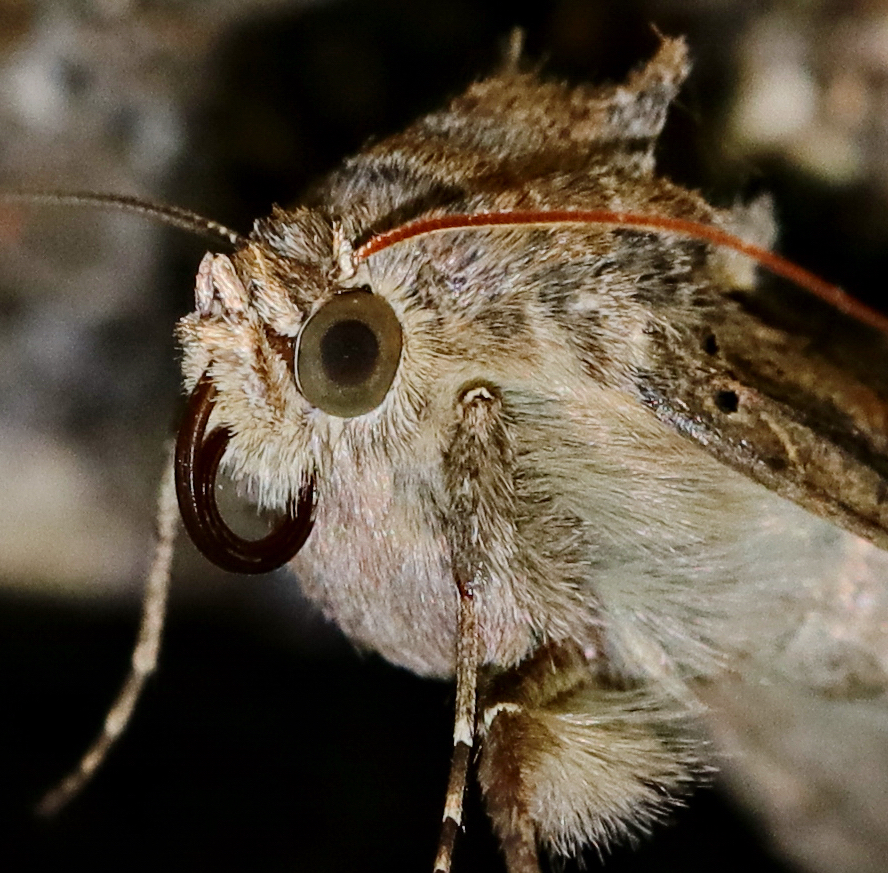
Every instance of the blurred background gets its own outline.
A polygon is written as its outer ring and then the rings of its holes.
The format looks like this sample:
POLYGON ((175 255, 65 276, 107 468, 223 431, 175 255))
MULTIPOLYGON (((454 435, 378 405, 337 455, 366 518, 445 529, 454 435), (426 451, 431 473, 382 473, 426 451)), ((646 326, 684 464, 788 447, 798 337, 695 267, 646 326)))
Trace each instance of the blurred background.
MULTIPOLYGON (((82 860, 94 869, 191 868, 334 871, 430 870, 448 763, 452 690, 447 684, 424 682, 356 652, 304 603, 285 572, 252 580, 229 576, 207 565, 182 539, 161 665, 119 746, 85 793, 54 821, 37 821, 30 811, 43 792, 69 769, 96 732, 128 665, 144 575, 151 553, 155 492, 164 451, 182 406, 171 327, 192 306, 193 278, 204 244, 133 217, 83 210, 1 207, 0 212, 0 494, 0 864, 7 870, 53 870, 82 860)), ((372 138, 392 133, 496 67, 512 26, 525 28, 527 53, 553 75, 573 80, 616 81, 654 52, 661 33, 687 35, 696 66, 669 119, 660 154, 661 171, 724 206, 769 190, 775 197, 783 253, 878 305, 888 260, 888 1, 854 0, 553 0, 549 2, 452 0, 0 0, 0 186, 128 193, 186 206, 244 232, 275 203, 292 203, 309 183, 372 138)), ((621 847, 606 859, 607 871, 708 870, 722 858, 761 870, 789 870, 806 853, 780 823, 741 808, 718 788, 699 791, 685 809, 634 848, 621 847)), ((456 871, 502 869, 479 802, 473 795, 456 871)))

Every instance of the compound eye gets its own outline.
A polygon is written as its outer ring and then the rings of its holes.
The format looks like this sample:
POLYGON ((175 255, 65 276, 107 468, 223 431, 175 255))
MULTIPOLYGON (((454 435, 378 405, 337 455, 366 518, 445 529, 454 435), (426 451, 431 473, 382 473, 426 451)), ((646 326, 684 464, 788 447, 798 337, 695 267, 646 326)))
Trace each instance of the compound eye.
POLYGON ((363 290, 337 294, 309 318, 299 334, 295 358, 295 376, 300 391, 311 404, 332 415, 348 418, 364 414, 378 407, 387 394, 398 367, 402 343, 401 326, 392 308, 382 297, 363 290))

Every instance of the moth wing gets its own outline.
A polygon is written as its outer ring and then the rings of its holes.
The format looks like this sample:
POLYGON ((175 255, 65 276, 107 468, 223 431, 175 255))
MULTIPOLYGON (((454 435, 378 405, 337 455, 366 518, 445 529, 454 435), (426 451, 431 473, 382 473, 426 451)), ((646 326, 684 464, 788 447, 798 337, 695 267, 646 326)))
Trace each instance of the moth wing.
POLYGON ((805 621, 774 646, 774 662, 765 666, 737 663, 731 676, 703 689, 701 695, 710 709, 707 719, 729 788, 761 819, 781 852, 811 871, 882 871, 888 852, 888 705, 888 525, 888 337, 781 282, 761 277, 756 283, 728 282, 701 304, 704 315, 690 335, 663 341, 657 374, 650 383, 655 412, 722 461, 791 500, 862 537, 849 540, 840 573, 812 595, 805 621))
POLYGON ((721 759, 720 772, 725 783, 753 814, 782 855, 794 860, 802 869, 826 873, 881 873, 888 855, 888 825, 884 816, 888 803, 888 712, 883 694, 875 699, 854 701, 824 697, 786 683, 750 683, 748 677, 710 688, 704 696, 711 709, 707 722, 721 759))

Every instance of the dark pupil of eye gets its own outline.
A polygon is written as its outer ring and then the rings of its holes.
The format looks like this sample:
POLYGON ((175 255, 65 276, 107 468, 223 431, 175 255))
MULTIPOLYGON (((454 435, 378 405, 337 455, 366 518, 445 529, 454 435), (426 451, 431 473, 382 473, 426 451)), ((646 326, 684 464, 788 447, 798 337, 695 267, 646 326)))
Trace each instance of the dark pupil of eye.
POLYGON ((321 362, 327 377, 334 383, 344 386, 356 385, 364 381, 373 373, 379 353, 379 345, 376 335, 364 322, 354 319, 341 321, 328 328, 320 343, 321 362))

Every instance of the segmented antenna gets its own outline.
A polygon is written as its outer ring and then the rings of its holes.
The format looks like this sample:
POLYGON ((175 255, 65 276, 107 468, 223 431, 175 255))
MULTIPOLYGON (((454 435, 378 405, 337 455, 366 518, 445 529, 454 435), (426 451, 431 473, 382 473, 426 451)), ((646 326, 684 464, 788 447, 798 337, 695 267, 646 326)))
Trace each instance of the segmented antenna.
POLYGON ((38 204, 68 207, 80 207, 118 210, 123 212, 144 216, 197 235, 207 237, 234 247, 244 244, 246 238, 230 228, 183 208, 156 203, 131 196, 82 192, 35 191, 0 191, 0 202, 38 204))

